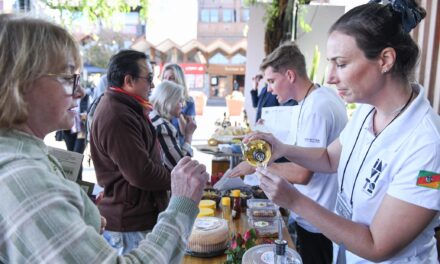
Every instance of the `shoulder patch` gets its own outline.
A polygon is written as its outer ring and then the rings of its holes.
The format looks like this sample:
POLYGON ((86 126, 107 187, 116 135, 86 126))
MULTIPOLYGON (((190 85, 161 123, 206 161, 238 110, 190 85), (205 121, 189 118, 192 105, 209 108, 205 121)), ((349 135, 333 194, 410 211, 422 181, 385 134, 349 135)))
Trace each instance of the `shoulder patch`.
POLYGON ((440 173, 437 173, 428 171, 420 170, 417 178, 417 182, 416 185, 418 186, 430 188, 435 189, 440 189, 440 173))

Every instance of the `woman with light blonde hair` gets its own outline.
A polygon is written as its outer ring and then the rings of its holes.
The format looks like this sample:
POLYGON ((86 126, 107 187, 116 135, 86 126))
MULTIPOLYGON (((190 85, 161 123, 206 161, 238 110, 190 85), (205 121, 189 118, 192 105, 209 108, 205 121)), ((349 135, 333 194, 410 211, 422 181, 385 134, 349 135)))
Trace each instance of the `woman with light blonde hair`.
POLYGON ((174 167, 180 159, 187 155, 192 156, 191 142, 192 136, 195 130, 196 126, 187 125, 184 134, 185 141, 183 145, 179 144, 178 132, 171 122, 172 119, 180 116, 184 98, 184 88, 182 86, 170 81, 164 81, 153 90, 153 93, 150 97, 150 102, 153 106, 153 111, 151 111, 149 116, 156 130, 162 149, 164 156, 164 165, 170 170, 174 168, 174 167))
POLYGON ((105 226, 105 219, 101 218, 98 209, 78 184, 67 179, 62 167, 55 157, 51 155, 43 140, 51 132, 62 129, 69 129, 73 126, 75 113, 80 98, 84 96, 84 90, 80 84, 81 57, 77 43, 67 31, 59 26, 39 19, 0 16, 0 95, 0 190, 2 201, 0 205, 1 230, 0 235, 0 258, 2 263, 124 263, 128 262, 145 263, 180 263, 184 253, 185 244, 192 228, 204 186, 208 178, 205 167, 196 161, 185 158, 171 174, 171 190, 173 195, 166 210, 160 214, 156 226, 132 252, 124 256, 118 256, 117 251, 107 244, 101 234, 105 226))
POLYGON ((178 132, 179 141, 182 146, 186 142, 191 142, 191 140, 185 138, 185 131, 187 126, 191 127, 196 126, 195 120, 194 119, 196 114, 195 110, 195 106, 194 99, 190 97, 188 91, 188 87, 186 83, 185 76, 183 69, 177 64, 174 63, 170 63, 165 65, 163 69, 162 80, 166 80, 174 82, 180 85, 185 89, 183 89, 184 99, 184 104, 182 108, 181 114, 177 117, 172 119, 172 123, 176 128, 178 132))

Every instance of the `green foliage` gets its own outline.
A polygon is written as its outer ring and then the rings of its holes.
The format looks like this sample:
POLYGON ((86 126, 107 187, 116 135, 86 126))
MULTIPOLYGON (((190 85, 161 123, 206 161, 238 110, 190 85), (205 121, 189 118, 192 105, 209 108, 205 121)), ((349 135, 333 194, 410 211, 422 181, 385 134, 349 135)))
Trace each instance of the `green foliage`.
POLYGON ((76 0, 72 1, 64 0, 41 0, 41 2, 51 9, 60 11, 59 12, 61 18, 61 15, 66 23, 66 16, 70 15, 68 19, 70 23, 76 13, 80 13, 90 21, 94 22, 95 21, 100 20, 109 24, 114 15, 120 13, 127 13, 140 7, 139 14, 141 18, 146 19, 147 15, 148 0, 76 0))
POLYGON ((257 0, 244 0, 244 6, 248 6, 247 7, 251 5, 253 5, 257 3, 257 0))
POLYGON ((355 110, 357 106, 356 107, 356 103, 347 103, 346 106, 347 109, 351 110, 355 110))
POLYGON ((307 33, 312 31, 312 29, 311 25, 306 22, 304 18, 306 13, 307 13, 307 9, 302 6, 298 6, 298 23, 300 27, 303 32, 307 33))
POLYGON ((347 103, 346 106, 347 115, 349 118, 350 119, 355 111, 357 107, 356 103, 347 103))
POLYGON ((257 232, 254 228, 250 228, 243 236, 239 233, 237 233, 232 236, 231 244, 230 246, 225 252, 227 255, 227 259, 225 263, 223 264, 240 264, 245 251, 252 247, 256 245, 256 241, 258 236, 257 232))
POLYGON ((103 30, 98 36, 94 36, 94 39, 89 42, 81 47, 83 56, 84 62, 95 66, 103 68, 107 68, 107 65, 111 56, 115 54, 119 50, 123 47, 124 36, 115 32, 108 30, 103 30))
POLYGON ((312 60, 312 64, 309 75, 310 78, 314 83, 316 78, 316 73, 318 69, 320 60, 320 56, 321 56, 318 46, 316 44, 314 51, 314 52, 312 60))
MULTIPOLYGON (((285 26, 292 23, 292 12, 296 15, 299 27, 305 32, 310 32, 312 28, 304 19, 304 15, 305 9, 300 5, 307 4, 311 1, 309 0, 272 0, 271 3, 266 5, 266 12, 263 20, 266 24, 265 43, 265 50, 266 54, 271 53, 275 48, 279 46, 281 42, 291 38, 292 29, 285 26), (297 11, 291 11, 294 5, 297 11)), ((245 5, 252 5, 257 3, 257 0, 245 0, 245 5)))

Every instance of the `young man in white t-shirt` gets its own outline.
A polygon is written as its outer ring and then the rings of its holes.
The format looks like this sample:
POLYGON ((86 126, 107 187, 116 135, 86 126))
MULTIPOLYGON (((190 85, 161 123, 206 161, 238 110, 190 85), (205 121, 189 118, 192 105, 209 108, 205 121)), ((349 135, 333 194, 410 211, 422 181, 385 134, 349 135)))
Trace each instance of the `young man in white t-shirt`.
MULTIPOLYGON (((264 59, 260 67, 263 72, 268 83, 268 91, 275 95, 280 104, 291 99, 296 100, 300 109, 297 122, 297 131, 296 136, 287 143, 305 147, 327 147, 333 140, 337 138, 347 122, 347 116, 344 103, 334 91, 329 88, 314 84, 307 76, 304 56, 295 44, 288 43, 280 46, 264 59)), ((296 185, 297 189, 327 209, 333 210, 335 205, 337 189, 337 178, 336 174, 315 173, 288 161, 287 163, 274 163, 269 166, 276 169, 278 174, 283 176, 290 182, 296 185)), ((321 234, 320 230, 311 225, 300 216, 291 212, 290 219, 296 226, 297 236, 297 248, 302 258, 304 264, 312 263, 332 263, 332 242, 321 234)), ((254 170, 245 163, 241 163, 230 173, 232 177, 245 174, 251 174, 254 170)))
MULTIPOLYGON (((304 147, 325 147, 337 138, 347 122, 347 117, 345 105, 335 92, 329 88, 314 84, 307 76, 304 56, 296 45, 292 43, 286 43, 276 49, 264 59, 261 68, 269 85, 269 91, 276 96, 280 103, 294 98, 300 107, 297 124, 297 130, 296 137, 289 143, 304 147)), ((336 201, 337 181, 336 174, 315 173, 290 162, 270 165, 278 169, 279 173, 295 185, 298 190, 327 209, 333 210, 336 201)), ((304 263, 332 263, 332 242, 324 236, 321 232, 298 215, 291 212, 291 220, 296 221, 297 245, 304 263)))

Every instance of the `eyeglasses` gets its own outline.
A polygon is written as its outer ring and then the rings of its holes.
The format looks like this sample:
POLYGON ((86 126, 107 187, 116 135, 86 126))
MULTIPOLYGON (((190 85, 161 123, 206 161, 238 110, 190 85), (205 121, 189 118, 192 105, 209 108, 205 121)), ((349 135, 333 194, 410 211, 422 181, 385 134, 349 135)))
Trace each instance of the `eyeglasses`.
POLYGON ((67 91, 68 95, 74 96, 79 86, 80 78, 81 75, 79 74, 71 74, 73 75, 67 74, 56 74, 48 73, 50 74, 46 74, 46 76, 50 76, 57 77, 64 79, 67 82, 72 82, 72 89, 70 94, 69 91, 67 91))
POLYGON ((138 76, 137 78, 145 79, 150 85, 153 81, 153 79, 154 77, 152 72, 149 72, 147 77, 138 76))

